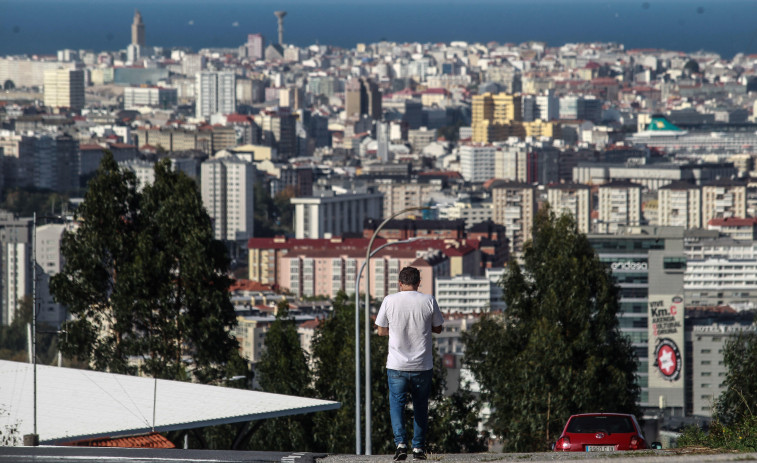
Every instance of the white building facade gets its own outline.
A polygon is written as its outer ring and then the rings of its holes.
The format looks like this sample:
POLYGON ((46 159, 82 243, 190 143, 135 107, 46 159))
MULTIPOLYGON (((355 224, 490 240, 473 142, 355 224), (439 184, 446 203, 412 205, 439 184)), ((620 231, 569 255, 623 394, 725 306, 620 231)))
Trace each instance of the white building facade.
POLYGON ((236 108, 236 80, 234 72, 201 72, 196 75, 196 117, 206 119, 215 114, 231 114, 235 112, 236 108))
POLYGON ((364 220, 368 218, 383 218, 383 193, 355 193, 335 194, 331 192, 326 192, 319 196, 292 198, 291 202, 295 208, 294 224, 295 232, 295 238, 323 238, 341 236, 347 232, 362 232, 364 220))
POLYGON ((230 153, 222 157, 211 159, 201 164, 201 193, 204 205, 213 221, 214 235, 216 239, 228 241, 245 241, 253 236, 254 228, 254 196, 255 168, 253 164, 242 160, 230 153))

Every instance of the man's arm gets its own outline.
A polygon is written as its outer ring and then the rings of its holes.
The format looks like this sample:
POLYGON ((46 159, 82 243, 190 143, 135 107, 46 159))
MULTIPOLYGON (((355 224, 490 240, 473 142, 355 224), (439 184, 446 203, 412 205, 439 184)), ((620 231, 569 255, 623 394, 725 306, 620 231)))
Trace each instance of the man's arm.
POLYGON ((378 335, 381 336, 388 336, 389 334, 389 329, 390 328, 386 327, 377 326, 378 330, 378 335))
POLYGON ((431 331, 436 334, 438 334, 442 332, 443 326, 441 325, 437 326, 432 326, 431 331))

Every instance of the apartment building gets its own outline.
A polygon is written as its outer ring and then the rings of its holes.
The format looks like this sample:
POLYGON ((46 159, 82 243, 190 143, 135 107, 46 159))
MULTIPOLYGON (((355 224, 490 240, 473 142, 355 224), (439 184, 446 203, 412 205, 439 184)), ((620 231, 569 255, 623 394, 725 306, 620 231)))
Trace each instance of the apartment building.
POLYGON ((531 239, 533 224, 537 206, 535 189, 532 185, 523 183, 501 181, 497 180, 491 184, 492 206, 492 221, 504 226, 510 245, 510 254, 517 257, 522 255, 524 242, 531 239))
POLYGON ((435 296, 441 311, 445 314, 459 313, 464 314, 477 314, 493 311, 504 311, 506 307, 502 297, 502 288, 499 284, 505 271, 504 267, 497 269, 486 269, 485 276, 459 275, 452 277, 441 277, 436 280, 435 296))
POLYGON ((196 107, 195 116, 199 119, 206 119, 215 114, 230 114, 236 112, 236 91, 235 76, 234 72, 225 71, 217 72, 204 71, 196 74, 196 107))
POLYGON ((553 211, 557 214, 566 213, 572 215, 577 225, 579 232, 587 234, 591 232, 591 189, 588 185, 574 184, 555 184, 547 186, 547 195, 548 201, 553 211))
POLYGON ((715 218, 738 217, 746 217, 747 207, 747 183, 741 180, 721 179, 707 183, 702 186, 702 223, 707 224, 710 220, 715 218))
POLYGON ((700 187, 688 182, 676 181, 662 187, 658 191, 658 223, 663 226, 680 226, 688 229, 701 227, 702 212, 701 193, 700 187))
POLYGON ((641 204, 641 185, 626 181, 613 181, 599 187, 599 222, 597 225, 597 231, 607 233, 616 233, 621 227, 628 226, 637 226, 641 224, 642 213, 641 204))
POLYGON ((460 147, 459 152, 460 157, 461 173, 465 180, 472 183, 481 183, 492 178, 495 170, 495 158, 496 148, 490 145, 479 145, 467 144, 460 147))
POLYGON ((56 109, 67 109, 75 111, 81 110, 84 106, 85 102, 85 83, 83 70, 67 69, 62 68, 58 69, 51 69, 44 71, 44 105, 56 109))
POLYGON ((225 155, 207 160, 201 164, 201 192, 203 203, 213 221, 214 239, 237 242, 244 241, 254 236, 254 197, 255 169, 254 165, 241 159, 234 155, 226 153, 225 155))
POLYGON ((316 196, 291 198, 291 202, 295 209, 294 218, 295 237, 300 239, 305 238, 325 238, 335 236, 341 236, 346 233, 357 233, 362 232, 364 219, 385 217, 382 210, 383 202, 383 195, 378 192, 350 193, 337 194, 332 191, 323 191, 316 196))

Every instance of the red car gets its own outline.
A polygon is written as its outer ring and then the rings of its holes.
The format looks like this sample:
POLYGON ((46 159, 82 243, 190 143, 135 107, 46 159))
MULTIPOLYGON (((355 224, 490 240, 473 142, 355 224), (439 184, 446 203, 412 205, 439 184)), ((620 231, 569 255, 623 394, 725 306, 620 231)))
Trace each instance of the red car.
POLYGON ((634 450, 647 449, 648 447, 635 416, 628 414, 604 413, 575 414, 569 418, 563 431, 554 448, 555 451, 581 451, 581 452, 634 450))

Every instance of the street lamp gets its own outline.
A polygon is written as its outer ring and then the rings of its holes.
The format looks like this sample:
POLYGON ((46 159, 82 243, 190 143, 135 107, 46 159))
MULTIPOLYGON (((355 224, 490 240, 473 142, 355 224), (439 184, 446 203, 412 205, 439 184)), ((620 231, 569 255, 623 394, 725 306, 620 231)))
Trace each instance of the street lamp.
POLYGON ((412 211, 428 210, 433 209, 430 207, 408 207, 392 215, 381 223, 373 233, 369 242, 366 254, 366 258, 364 264, 366 268, 366 277, 365 310, 365 387, 365 407, 366 411, 365 432, 365 443, 366 455, 372 455, 371 434, 371 387, 370 358, 370 334, 371 330, 370 323, 370 267, 369 262, 372 254, 371 250, 375 239, 378 235, 380 231, 389 221, 402 214, 412 211))
POLYGON ((35 446, 39 445, 39 437, 37 433, 37 358, 36 351, 37 319, 37 303, 36 288, 37 278, 36 239, 37 219, 53 219, 60 220, 59 216, 37 216, 36 211, 33 215, 31 247, 32 261, 32 327, 31 331, 32 343, 33 381, 33 433, 24 437, 25 445, 35 446))
MULTIPOLYGON (((355 378, 355 385, 356 392, 355 396, 356 412, 356 455, 360 454, 361 437, 360 422, 360 366, 359 343, 360 334, 359 321, 359 307, 360 309, 359 292, 360 282, 363 271, 366 267, 367 261, 364 261, 357 275, 355 286, 355 378)), ((380 246, 371 252, 371 257, 375 255, 380 251, 386 247, 393 245, 405 244, 426 238, 422 237, 414 237, 407 240, 388 242, 380 246)), ((369 388, 368 383, 365 388, 369 388)))

